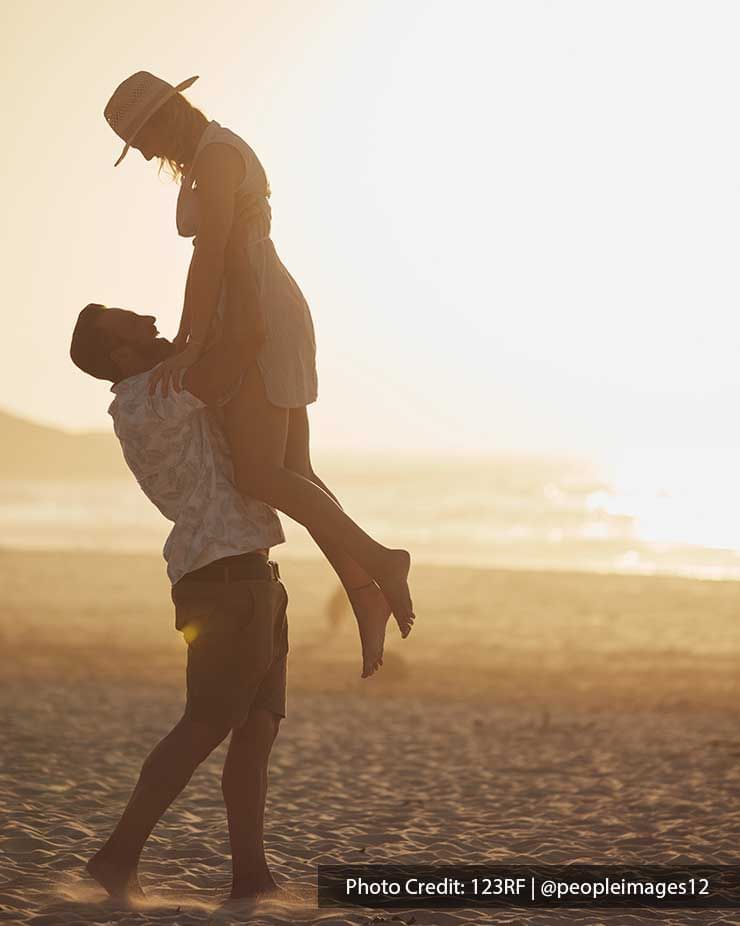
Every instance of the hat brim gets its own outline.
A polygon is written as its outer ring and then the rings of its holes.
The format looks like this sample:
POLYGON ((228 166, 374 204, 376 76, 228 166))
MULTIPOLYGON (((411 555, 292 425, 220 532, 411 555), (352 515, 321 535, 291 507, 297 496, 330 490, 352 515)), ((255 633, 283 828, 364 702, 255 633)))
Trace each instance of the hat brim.
POLYGON ((123 160, 131 147, 129 143, 126 143, 120 155, 114 165, 116 168, 123 160))
POLYGON ((131 135, 130 139, 126 142, 120 155, 114 165, 115 168, 121 163, 126 156, 137 136, 148 120, 173 96, 191 86, 200 77, 197 75, 188 79, 173 87, 157 101, 155 105, 149 110, 143 119, 131 135))

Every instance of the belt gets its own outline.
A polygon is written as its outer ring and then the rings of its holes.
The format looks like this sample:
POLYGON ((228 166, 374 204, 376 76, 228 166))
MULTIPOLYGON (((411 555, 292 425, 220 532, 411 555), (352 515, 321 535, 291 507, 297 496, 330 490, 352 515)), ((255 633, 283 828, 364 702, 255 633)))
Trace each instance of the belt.
POLYGON ((256 580, 279 581, 280 577, 278 564, 257 553, 247 553, 240 555, 222 558, 186 574, 180 581, 192 580, 221 582, 225 583, 248 580, 256 580))

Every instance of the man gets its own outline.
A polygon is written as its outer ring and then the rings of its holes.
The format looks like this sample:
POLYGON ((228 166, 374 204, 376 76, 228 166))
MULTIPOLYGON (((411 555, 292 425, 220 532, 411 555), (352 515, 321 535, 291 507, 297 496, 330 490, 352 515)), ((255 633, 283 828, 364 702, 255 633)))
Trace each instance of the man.
MULTIPOLYGON (((80 313, 69 350, 75 365, 92 376, 112 382, 115 398, 109 409, 126 461, 146 495, 174 525, 163 547, 176 610, 176 625, 188 643, 186 710, 183 717, 146 758, 130 800, 111 836, 87 865, 88 872, 114 897, 129 900, 144 897, 136 874, 141 851, 153 827, 188 782, 198 765, 232 732, 222 778, 231 846, 233 874, 231 898, 246 897, 276 889, 264 855, 263 824, 269 754, 281 720, 285 716, 287 641, 286 593, 275 565, 268 560, 269 548, 285 539, 274 509, 239 494, 234 486, 227 446, 214 410, 239 382, 249 352, 259 346, 244 328, 247 312, 226 309, 222 339, 183 375, 180 390, 149 394, 150 372, 175 349, 172 343, 158 336, 154 317, 91 303, 80 313)), ((244 284, 227 265, 227 283, 234 281, 233 296, 245 296, 244 284)))

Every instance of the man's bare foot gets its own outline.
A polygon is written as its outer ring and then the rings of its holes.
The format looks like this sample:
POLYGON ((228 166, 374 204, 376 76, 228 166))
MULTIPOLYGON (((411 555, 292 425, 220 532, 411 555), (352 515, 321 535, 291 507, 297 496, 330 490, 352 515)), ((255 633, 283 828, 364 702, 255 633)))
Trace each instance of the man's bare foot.
POLYGON ((411 562, 410 555, 406 550, 388 550, 385 563, 380 573, 375 575, 375 579, 389 604, 403 638, 407 637, 411 630, 415 617, 408 584, 408 577, 411 562))
POLYGON ((281 890, 270 874, 269 870, 266 870, 258 876, 252 877, 239 882, 233 882, 229 900, 250 899, 260 897, 266 897, 279 894, 281 890))
POLYGON ((100 850, 86 865, 86 872, 103 887, 112 898, 134 903, 147 899, 138 881, 137 863, 123 862, 104 850, 100 850))
POLYGON ((366 586, 346 591, 357 621, 360 634, 363 661, 362 678, 370 677, 382 664, 386 626, 391 612, 389 604, 379 587, 372 582, 366 586))

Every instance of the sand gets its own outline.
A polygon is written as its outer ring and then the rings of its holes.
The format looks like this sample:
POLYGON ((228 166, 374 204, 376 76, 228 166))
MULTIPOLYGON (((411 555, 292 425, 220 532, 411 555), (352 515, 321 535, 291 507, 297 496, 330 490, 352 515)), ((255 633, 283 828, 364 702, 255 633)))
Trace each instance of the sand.
POLYGON ((315 868, 320 862, 475 863, 740 863, 740 733, 738 727, 740 640, 737 584, 659 578, 512 572, 420 567, 414 573, 419 624, 407 642, 392 634, 383 672, 368 682, 360 681, 354 627, 333 596, 332 578, 320 563, 285 561, 282 570, 291 595, 290 708, 273 753, 267 824, 268 855, 276 875, 294 898, 233 907, 224 904, 229 878, 227 833, 219 786, 223 749, 208 759, 153 835, 141 864, 141 881, 152 902, 146 911, 131 912, 104 901, 101 889, 83 875, 82 866, 110 829, 152 744, 178 719, 182 705, 183 644, 175 632, 161 562, 155 557, 5 552, 0 555, 0 579, 4 593, 0 628, 5 661, 0 701, 4 761, 0 778, 0 921, 25 924, 130 923, 325 923, 414 922, 424 924, 507 923, 738 923, 738 911, 542 911, 316 909, 315 868))

